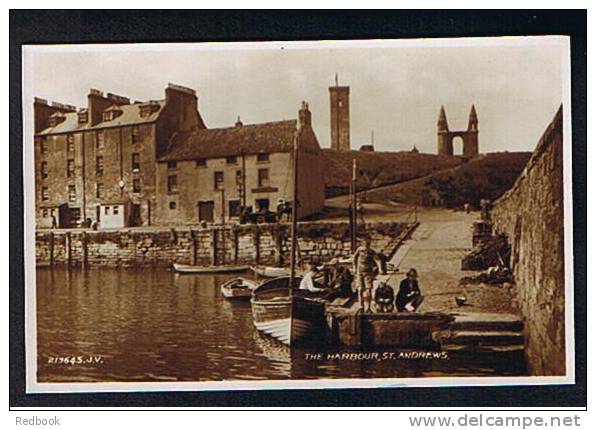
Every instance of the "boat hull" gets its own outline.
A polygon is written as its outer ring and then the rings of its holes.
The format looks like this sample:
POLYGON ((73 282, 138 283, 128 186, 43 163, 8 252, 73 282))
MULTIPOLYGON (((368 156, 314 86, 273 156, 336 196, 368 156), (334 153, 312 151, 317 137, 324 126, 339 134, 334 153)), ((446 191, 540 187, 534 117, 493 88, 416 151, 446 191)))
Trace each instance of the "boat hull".
POLYGON ((257 286, 255 282, 242 278, 237 278, 226 282, 220 286, 220 290, 224 298, 231 300, 249 300, 252 296, 252 292, 257 286))
MULTIPOLYGON (((290 268, 280 267, 267 267, 251 266, 250 269, 257 275, 264 278, 275 278, 289 276, 290 272, 290 268)), ((296 271, 297 276, 302 276, 304 272, 300 271, 296 271)))
POLYGON ((280 280, 287 282, 287 278, 280 278, 270 282, 271 288, 266 287, 262 290, 256 289, 251 300, 252 315, 255 328, 260 332, 275 339, 288 346, 305 346, 319 343, 324 339, 326 327, 325 318, 325 306, 323 302, 312 300, 297 296, 290 297, 287 286, 284 289, 279 288, 280 280))
POLYGON ((249 290, 239 290, 221 289, 223 297, 229 300, 250 300, 251 296, 251 291, 249 290))

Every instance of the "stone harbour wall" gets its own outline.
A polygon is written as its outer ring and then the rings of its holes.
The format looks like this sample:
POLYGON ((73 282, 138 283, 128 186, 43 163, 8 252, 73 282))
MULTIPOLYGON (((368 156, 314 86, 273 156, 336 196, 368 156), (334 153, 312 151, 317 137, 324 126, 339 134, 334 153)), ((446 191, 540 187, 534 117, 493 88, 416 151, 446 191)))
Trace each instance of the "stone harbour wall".
POLYGON ((491 212, 491 218, 495 233, 505 233, 511 246, 511 266, 515 278, 514 299, 525 320, 527 344, 526 349, 530 371, 534 375, 565 375, 565 307, 563 189, 563 134, 562 107, 544 133, 526 167, 512 188, 496 201, 491 212))
MULTIPOLYGON (((289 264, 290 244, 290 224, 260 224, 259 225, 213 226, 205 228, 135 228, 110 231, 98 231, 77 229, 69 230, 37 230, 36 235, 36 260, 38 265, 103 266, 117 267, 154 266, 168 267, 175 263, 200 265, 247 264, 277 264, 281 254, 283 263, 289 264)), ((335 256, 347 256, 350 252, 350 238, 348 223, 314 222, 298 223, 298 243, 299 258, 317 263, 328 260, 335 256)), ((371 236, 373 249, 390 256, 395 250, 401 237, 408 232, 411 225, 402 223, 373 223, 360 226, 360 232, 371 236)))

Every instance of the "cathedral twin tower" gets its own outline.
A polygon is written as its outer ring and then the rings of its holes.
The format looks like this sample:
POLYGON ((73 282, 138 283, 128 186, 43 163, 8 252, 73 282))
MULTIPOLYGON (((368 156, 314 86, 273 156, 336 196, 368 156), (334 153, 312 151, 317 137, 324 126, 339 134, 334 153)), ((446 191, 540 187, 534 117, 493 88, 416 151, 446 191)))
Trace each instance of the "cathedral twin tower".
POLYGON ((453 143, 453 139, 457 137, 461 138, 463 142, 463 156, 471 158, 478 156, 479 152, 478 141, 478 120, 474 104, 473 104, 469 115, 468 128, 464 131, 450 131, 448 125, 444 107, 442 105, 439 115, 437 126, 437 131, 438 155, 454 156, 453 143))

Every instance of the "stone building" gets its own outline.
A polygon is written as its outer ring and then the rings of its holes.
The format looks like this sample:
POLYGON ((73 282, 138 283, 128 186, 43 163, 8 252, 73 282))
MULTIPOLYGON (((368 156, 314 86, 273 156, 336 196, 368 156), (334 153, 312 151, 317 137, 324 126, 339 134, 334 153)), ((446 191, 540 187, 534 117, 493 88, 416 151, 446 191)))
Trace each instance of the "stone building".
POLYGON ((350 136, 350 117, 349 98, 350 86, 339 86, 336 74, 335 82, 335 86, 329 87, 330 99, 330 118, 331 140, 331 148, 337 150, 345 150, 347 151, 351 149, 350 136))
POLYGON ((291 201, 293 194, 292 154, 295 136, 298 144, 298 217, 302 218, 322 210, 324 205, 324 183, 321 150, 316 136, 311 126, 311 114, 307 103, 303 102, 298 120, 292 120, 246 125, 238 119, 234 127, 195 130, 175 133, 165 154, 159 158, 157 166, 157 193, 160 197, 156 209, 156 222, 163 225, 207 223, 238 220, 242 206, 248 206, 256 210, 269 209, 275 211, 279 200, 291 201))
POLYGON ((164 155, 169 139, 174 133, 206 128, 197 109, 197 97, 194 90, 169 83, 163 100, 143 102, 131 102, 128 98, 92 89, 88 95, 87 107, 77 110, 72 106, 57 103, 49 104, 46 100, 35 98, 34 103, 36 199, 36 220, 38 227, 73 227, 86 220, 98 222, 100 227, 120 227, 130 225, 150 225, 155 223, 155 210, 158 199, 156 193, 156 160, 164 155))
POLYGON ((449 129, 445 110, 442 105, 441 107, 437 124, 438 155, 454 156, 454 139, 461 138, 463 143, 462 154, 464 157, 471 158, 478 156, 479 152, 478 139, 478 120, 474 104, 470 111, 467 130, 454 131, 449 129))

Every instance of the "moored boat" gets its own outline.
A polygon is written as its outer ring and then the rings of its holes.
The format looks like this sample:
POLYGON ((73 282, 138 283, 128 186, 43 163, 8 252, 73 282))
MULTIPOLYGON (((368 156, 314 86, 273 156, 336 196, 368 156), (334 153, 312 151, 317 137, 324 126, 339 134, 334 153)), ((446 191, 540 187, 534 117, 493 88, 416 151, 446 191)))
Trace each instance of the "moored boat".
POLYGON ((288 346, 297 346, 316 343, 324 338, 325 328, 325 319, 324 315, 325 301, 310 296, 309 292, 298 290, 301 279, 300 277, 294 277, 294 288, 289 289, 290 279, 289 275, 266 281, 258 286, 253 292, 251 300, 251 307, 255 328, 260 332, 271 337, 288 346))
POLYGON ((243 299, 247 300, 251 298, 253 290, 257 288, 258 284, 256 282, 242 278, 236 278, 226 282, 219 287, 223 296, 228 299, 236 299, 238 300, 243 299))
MULTIPOLYGON (((276 278, 280 277, 289 276, 290 272, 290 268, 283 267, 261 266, 251 266, 250 269, 257 275, 261 277, 270 278, 276 278)), ((296 271, 296 274, 300 275, 303 274, 301 271, 296 271)))
POLYGON ((216 273, 233 273, 247 271, 250 267, 246 265, 232 265, 210 266, 204 266, 188 265, 184 264, 174 263, 173 266, 174 270, 180 273, 194 273, 198 274, 205 273, 203 274, 216 273))

